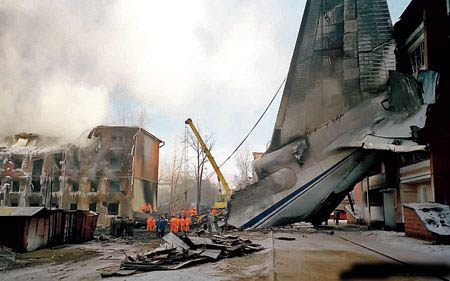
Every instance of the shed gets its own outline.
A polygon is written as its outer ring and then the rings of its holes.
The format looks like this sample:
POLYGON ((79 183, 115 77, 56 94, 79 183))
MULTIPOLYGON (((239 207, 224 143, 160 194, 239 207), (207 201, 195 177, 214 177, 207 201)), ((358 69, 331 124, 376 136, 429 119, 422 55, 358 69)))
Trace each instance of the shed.
POLYGON ((88 211, 79 210, 75 211, 53 210, 49 210, 43 207, 0 207, 0 224, 5 227, 5 231, 0 232, 0 242, 3 246, 7 246, 17 252, 33 251, 39 248, 57 245, 65 243, 77 243, 91 240, 96 226, 98 214, 88 211))

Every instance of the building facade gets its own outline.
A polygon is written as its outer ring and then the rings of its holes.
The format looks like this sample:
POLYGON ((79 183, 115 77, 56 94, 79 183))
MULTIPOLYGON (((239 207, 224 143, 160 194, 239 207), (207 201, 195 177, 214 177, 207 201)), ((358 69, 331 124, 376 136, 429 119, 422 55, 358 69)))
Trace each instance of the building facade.
POLYGON ((132 127, 106 126, 98 126, 91 131, 88 136, 72 144, 56 145, 56 140, 29 134, 18 134, 6 141, 8 145, 0 149, 0 175, 2 190, 0 197, 3 206, 17 206, 21 207, 34 206, 42 206, 52 208, 91 210, 99 214, 98 222, 106 225, 113 216, 133 217, 133 212, 138 211, 141 205, 148 202, 156 207, 157 197, 159 150, 163 142, 142 128, 132 127))
POLYGON ((412 0, 401 16, 399 20, 394 26, 394 35, 396 43, 396 70, 406 74, 415 75, 422 70, 431 70, 437 72, 439 76, 439 81, 435 90, 437 98, 434 104, 428 110, 428 122, 424 130, 417 134, 422 143, 427 144, 428 150, 420 152, 390 154, 375 168, 371 175, 356 185, 353 193, 357 214, 348 214, 365 223, 386 228, 403 228, 405 220, 403 208, 404 204, 433 202, 445 205, 450 205, 450 82, 450 29, 450 0, 412 0))

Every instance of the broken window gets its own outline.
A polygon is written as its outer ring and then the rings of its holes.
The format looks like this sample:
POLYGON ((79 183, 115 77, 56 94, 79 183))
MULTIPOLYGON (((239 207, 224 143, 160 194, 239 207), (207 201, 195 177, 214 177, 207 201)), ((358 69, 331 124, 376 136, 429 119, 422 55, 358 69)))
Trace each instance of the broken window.
POLYGON ((109 203, 108 206, 108 215, 118 215, 119 208, 119 204, 117 203, 109 203))
POLYGON ((110 192, 120 192, 120 181, 110 181, 110 192))
POLYGON ((54 154, 54 160, 55 164, 58 168, 59 169, 63 168, 62 167, 63 158, 62 153, 57 153, 59 154, 54 154))
POLYGON ((98 182, 99 181, 95 180, 90 182, 91 186, 91 190, 89 191, 94 192, 98 192, 98 182))
POLYGON ((40 176, 42 174, 43 160, 44 159, 38 159, 33 161, 32 175, 35 176, 40 176))
POLYGON ((52 181, 52 192, 59 192, 60 190, 60 183, 59 178, 54 178, 52 181))
POLYGON ((41 185, 40 180, 39 178, 35 178, 34 180, 33 178, 32 185, 32 192, 40 192, 41 190, 41 185))
POLYGON ((89 210, 95 212, 96 212, 96 209, 97 203, 90 203, 89 206, 89 210))
POLYGON ((425 63, 424 54, 424 41, 422 41, 410 54, 409 56, 411 61, 412 71, 414 73, 424 68, 425 63))
POLYGON ((77 210, 77 203, 71 203, 70 206, 70 210, 77 210))
POLYGON ((12 183, 12 192, 19 192, 20 190, 20 181, 18 180, 13 180, 12 183))
POLYGON ((15 169, 20 169, 22 168, 22 164, 24 159, 23 156, 16 155, 12 155, 11 159, 9 160, 12 161, 14 163, 15 167, 15 169))
POLYGON ((121 162, 120 157, 112 153, 110 159, 111 167, 115 169, 117 169, 121 167, 121 162))
POLYGON ((79 190, 79 185, 78 181, 72 181, 72 192, 78 192, 79 190))

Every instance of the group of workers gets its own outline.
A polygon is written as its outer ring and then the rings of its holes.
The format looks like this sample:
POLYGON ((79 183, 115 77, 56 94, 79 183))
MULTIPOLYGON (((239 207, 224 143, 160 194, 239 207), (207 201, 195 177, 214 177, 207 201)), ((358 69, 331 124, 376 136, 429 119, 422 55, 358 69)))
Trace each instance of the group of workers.
MULTIPOLYGON (((191 208, 188 210, 183 208, 179 215, 171 218, 169 222, 162 216, 157 220, 150 214, 146 222, 147 226, 147 231, 152 233, 156 233, 156 237, 163 237, 165 233, 165 229, 168 223, 169 231, 173 233, 181 233, 186 234, 190 232, 192 223, 194 218, 198 216, 197 212, 195 208, 191 208)), ((218 208, 212 208, 211 211, 209 227, 208 227, 212 232, 210 224, 214 225, 216 229, 218 229, 217 222, 218 208)), ((146 203, 141 207, 141 211, 145 213, 152 213, 152 207, 150 203, 146 203)))
POLYGON ((152 232, 156 232, 156 236, 160 238, 162 238, 165 234, 165 229, 167 224, 167 220, 162 215, 157 222, 153 216, 149 216, 149 217, 147 220, 147 231, 152 232))
POLYGON ((181 233, 179 232, 185 233, 189 233, 190 231, 190 227, 192 223, 192 220, 190 216, 184 217, 186 216, 180 216, 176 217, 175 215, 170 221, 170 231, 174 233, 181 233))

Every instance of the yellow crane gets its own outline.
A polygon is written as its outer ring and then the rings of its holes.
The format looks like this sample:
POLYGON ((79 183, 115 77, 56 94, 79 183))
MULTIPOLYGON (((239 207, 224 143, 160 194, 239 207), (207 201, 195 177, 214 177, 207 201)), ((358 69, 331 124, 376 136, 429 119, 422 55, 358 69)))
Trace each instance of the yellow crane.
POLYGON ((213 168, 218 177, 220 183, 225 191, 225 192, 218 195, 214 203, 214 207, 222 209, 227 208, 228 201, 231 196, 232 192, 217 164, 206 145, 199 133, 192 120, 190 118, 185 121, 185 124, 189 125, 200 144, 202 148, 213 168))

